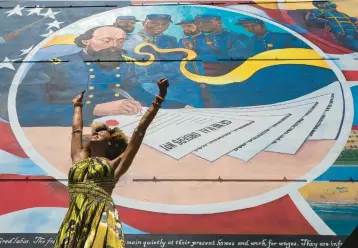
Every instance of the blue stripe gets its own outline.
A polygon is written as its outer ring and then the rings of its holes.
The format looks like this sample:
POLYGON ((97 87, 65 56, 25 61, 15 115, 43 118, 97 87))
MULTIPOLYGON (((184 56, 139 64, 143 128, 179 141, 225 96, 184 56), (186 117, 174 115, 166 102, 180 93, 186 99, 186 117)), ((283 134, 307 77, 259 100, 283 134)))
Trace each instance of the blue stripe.
POLYGON ((353 180, 358 180, 358 166, 332 166, 325 172, 314 181, 321 181, 340 180, 349 180, 350 176, 353 180))

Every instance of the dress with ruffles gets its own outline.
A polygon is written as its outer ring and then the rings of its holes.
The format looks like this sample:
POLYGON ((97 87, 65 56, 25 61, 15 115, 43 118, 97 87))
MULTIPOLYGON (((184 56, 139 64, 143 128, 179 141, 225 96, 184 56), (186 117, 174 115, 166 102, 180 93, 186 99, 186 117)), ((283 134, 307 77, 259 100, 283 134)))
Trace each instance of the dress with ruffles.
POLYGON ((115 183, 114 172, 106 159, 98 157, 94 158, 90 157, 82 161, 75 163, 69 171, 68 182, 70 201, 69 207, 56 238, 54 248, 121 248, 125 247, 122 226, 115 205, 111 196, 105 189, 114 189, 115 183))

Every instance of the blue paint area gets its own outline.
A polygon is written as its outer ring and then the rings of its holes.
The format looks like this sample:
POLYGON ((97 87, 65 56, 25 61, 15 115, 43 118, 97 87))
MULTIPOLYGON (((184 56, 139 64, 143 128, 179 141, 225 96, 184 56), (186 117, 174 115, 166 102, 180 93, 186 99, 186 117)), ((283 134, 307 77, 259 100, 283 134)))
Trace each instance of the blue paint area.
POLYGON ((6 152, 0 150, 0 172, 4 174, 8 174, 29 175, 48 175, 47 173, 38 166, 31 160, 30 159, 20 158, 6 152))
POLYGON ((323 203, 325 204, 317 203, 310 203, 310 205, 317 214, 337 235, 350 235, 353 230, 357 227, 358 223, 358 204, 354 205, 346 204, 337 204, 323 203))
MULTIPOLYGON (((10 214, 0 216, 0 233, 57 233, 64 218, 68 208, 44 207, 40 207, 38 208, 33 208, 22 210, 17 211, 10 214)), ((125 234, 148 234, 123 223, 122 224, 123 230, 125 234)))
POLYGON ((315 179, 315 181, 320 181, 339 180, 349 180, 350 176, 353 180, 358 180, 358 166, 332 166, 325 172, 322 175, 315 179))
POLYGON ((224 85, 206 85, 206 88, 210 96, 216 107, 227 107, 250 106, 272 104, 291 100, 305 95, 315 91, 338 80, 333 71, 326 69, 304 65, 278 65, 262 69, 246 80, 241 83, 235 83, 224 85), (291 75, 296 75, 293 77, 289 76, 291 75), (311 76, 315 74, 315 78, 311 76))
POLYGON ((354 114, 353 125, 358 125, 358 86, 355 86, 350 88, 352 93, 354 108, 354 114))
POLYGON ((123 223, 122 222, 122 226, 124 234, 149 234, 144 232, 143 232, 130 226, 123 223))
POLYGON ((8 121, 4 119, 0 118, 0 122, 4 122, 8 123, 8 121))

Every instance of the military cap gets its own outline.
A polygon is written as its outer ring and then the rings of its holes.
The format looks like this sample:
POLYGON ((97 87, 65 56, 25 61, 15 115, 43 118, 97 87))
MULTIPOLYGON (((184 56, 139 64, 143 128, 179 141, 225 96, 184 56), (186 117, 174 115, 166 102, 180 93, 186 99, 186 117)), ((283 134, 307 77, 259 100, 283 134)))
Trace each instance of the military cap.
POLYGON ((166 20, 170 22, 172 22, 171 17, 171 15, 163 14, 150 14, 146 16, 146 19, 153 20, 166 20))
POLYGON ((183 20, 178 23, 176 23, 176 25, 180 25, 191 24, 195 24, 195 21, 193 20, 183 20))
POLYGON ((221 17, 220 16, 212 15, 200 15, 195 17, 195 21, 202 20, 213 20, 211 19, 217 20, 221 20, 221 17))
POLYGON ((117 17, 116 21, 123 21, 121 20, 125 21, 127 21, 125 20, 139 22, 141 21, 137 20, 135 16, 121 16, 117 17))
POLYGON ((251 23, 265 24, 264 23, 263 21, 259 19, 253 18, 249 17, 251 18, 244 18, 239 20, 236 24, 237 25, 241 25, 251 23))

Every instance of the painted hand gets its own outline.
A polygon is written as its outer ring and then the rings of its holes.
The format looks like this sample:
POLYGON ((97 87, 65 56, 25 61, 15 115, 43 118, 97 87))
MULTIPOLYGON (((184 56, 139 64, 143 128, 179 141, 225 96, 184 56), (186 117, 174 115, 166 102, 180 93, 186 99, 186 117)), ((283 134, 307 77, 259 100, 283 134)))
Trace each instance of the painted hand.
POLYGON ((98 116, 111 115, 132 115, 136 114, 140 112, 142 108, 141 104, 137 101, 128 99, 121 99, 123 100, 114 101, 96 105, 95 110, 94 108, 93 114, 98 116))

